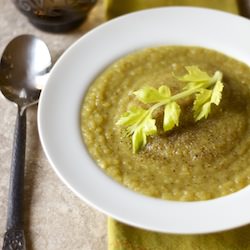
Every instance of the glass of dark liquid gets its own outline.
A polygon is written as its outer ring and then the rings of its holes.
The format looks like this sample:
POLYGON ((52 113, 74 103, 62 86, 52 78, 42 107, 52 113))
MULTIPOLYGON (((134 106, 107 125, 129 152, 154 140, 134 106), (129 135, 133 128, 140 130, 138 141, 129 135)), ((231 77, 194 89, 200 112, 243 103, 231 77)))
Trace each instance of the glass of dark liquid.
POLYGON ((38 28, 45 31, 52 32, 66 32, 71 30, 79 26, 86 18, 88 14, 91 9, 95 4, 98 0, 12 0, 17 8, 25 15, 26 15, 31 23, 38 28))

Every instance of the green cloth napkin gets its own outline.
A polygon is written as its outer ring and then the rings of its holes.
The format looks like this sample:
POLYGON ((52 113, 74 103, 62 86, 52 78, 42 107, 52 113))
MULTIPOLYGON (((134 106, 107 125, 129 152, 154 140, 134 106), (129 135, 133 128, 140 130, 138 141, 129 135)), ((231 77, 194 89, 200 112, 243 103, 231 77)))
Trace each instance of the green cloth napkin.
POLYGON ((130 226, 121 223, 113 219, 109 218, 108 223, 108 244, 109 250, 250 250, 250 225, 246 226, 240 228, 219 233, 208 234, 202 235, 182 235, 168 234, 158 233, 140 229, 130 226))
MULTIPOLYGON (((126 225, 111 218, 108 219, 108 249, 111 250, 250 250, 250 225, 236 229, 218 233, 199 235, 179 235, 158 233, 140 229, 126 225)), ((108 19, 130 12, 147 8, 163 6, 173 6, 171 5, 188 6, 186 5, 205 7, 223 10, 233 13, 238 14, 237 0, 104 0, 105 12, 108 19)))
POLYGON ((117 16, 127 13, 143 9, 164 6, 191 6, 204 7, 222 10, 237 14, 238 12, 237 4, 237 0, 104 0, 105 13, 107 18, 110 19, 117 16))

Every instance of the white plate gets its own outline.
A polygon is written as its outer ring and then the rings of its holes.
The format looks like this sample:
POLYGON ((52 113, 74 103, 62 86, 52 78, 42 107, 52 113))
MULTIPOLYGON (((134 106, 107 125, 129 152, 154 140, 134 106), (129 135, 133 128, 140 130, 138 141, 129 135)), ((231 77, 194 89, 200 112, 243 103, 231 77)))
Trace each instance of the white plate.
POLYGON ((44 150, 52 166, 64 183, 82 199, 101 211, 120 221, 142 228, 163 232, 192 234, 218 231, 235 227, 246 224, 250 222, 250 186, 231 195, 209 201, 193 202, 176 202, 150 198, 131 191, 112 180, 102 172, 88 154, 82 140, 80 129, 80 110, 84 92, 93 79, 109 64, 121 56, 140 48, 161 45, 197 45, 218 50, 250 64, 250 21, 244 18, 222 12, 199 8, 179 7, 153 9, 134 13, 115 19, 100 26, 85 35, 69 48, 58 61, 51 72, 48 83, 42 93, 39 105, 38 118, 39 132, 44 150))

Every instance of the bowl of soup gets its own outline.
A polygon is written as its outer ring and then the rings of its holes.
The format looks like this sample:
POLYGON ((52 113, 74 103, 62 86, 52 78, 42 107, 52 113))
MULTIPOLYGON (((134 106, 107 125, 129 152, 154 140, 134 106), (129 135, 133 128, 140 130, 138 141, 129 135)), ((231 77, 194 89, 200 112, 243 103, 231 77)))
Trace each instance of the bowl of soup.
MULTIPOLYGON (((38 113, 38 127, 43 148, 52 167, 64 183, 79 197, 102 212, 122 222, 142 228, 162 232, 189 234, 215 232, 244 225, 250 222, 249 205, 250 193, 250 146, 249 114, 250 110, 250 27, 247 19, 223 12, 200 8, 182 7, 167 7, 147 10, 126 15, 105 23, 86 34, 69 48, 58 61, 53 68, 47 84, 42 93, 38 113), (211 105, 211 111, 206 119, 194 121, 193 116, 194 94, 178 102, 181 112, 180 120, 178 126, 164 133, 162 126, 164 109, 160 109, 153 113, 157 133, 148 135, 146 144, 137 152, 133 152, 133 140, 124 127, 118 125, 118 121, 130 108, 135 106, 147 110, 151 106, 136 100, 134 93, 146 86, 160 90, 161 86, 166 86, 177 99, 179 93, 185 91, 185 83, 179 80, 179 76, 185 75, 188 67, 197 67, 211 77, 218 71, 222 74, 223 89, 219 105, 211 105)), ((199 90, 196 94, 203 93, 199 90)))

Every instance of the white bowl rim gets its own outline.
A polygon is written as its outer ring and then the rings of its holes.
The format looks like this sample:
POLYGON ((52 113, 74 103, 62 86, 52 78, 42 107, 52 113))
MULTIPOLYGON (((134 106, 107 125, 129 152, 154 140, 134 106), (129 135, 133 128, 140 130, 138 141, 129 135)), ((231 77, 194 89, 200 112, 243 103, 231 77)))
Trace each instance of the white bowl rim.
POLYGON ((100 170, 88 154, 81 137, 79 123, 80 107, 84 92, 91 81, 102 69, 115 59, 129 52, 139 48, 166 44, 195 45, 215 49, 239 59, 250 65, 250 45, 250 23, 247 19, 231 14, 215 10, 193 7, 164 7, 140 11, 122 16, 105 23, 90 31, 68 48, 56 63, 52 70, 47 84, 42 92, 38 109, 38 126, 41 142, 45 153, 52 167, 63 182, 79 197, 92 206, 106 214, 120 221, 137 227, 160 232, 186 234, 209 233, 233 228, 248 224, 250 220, 250 190, 249 186, 235 193, 213 200, 194 202, 183 202, 167 201, 144 196, 127 189, 114 181, 100 170), (223 28, 231 25, 230 32, 223 28), (94 57, 87 65, 86 61, 94 57), (191 26, 194 30, 186 31, 191 26), (146 34, 151 35, 151 38, 146 37, 146 34), (81 64, 85 72, 81 71, 81 64), (73 81, 74 88, 70 87, 73 81), (116 35, 120 30, 124 31, 116 35), (166 35, 164 29, 168 30, 166 35), (164 27, 160 26, 164 22, 164 27), (129 37, 132 33, 134 37, 129 37), (140 36, 144 36, 144 41, 140 36), (191 36, 196 36, 194 40, 191 36))

